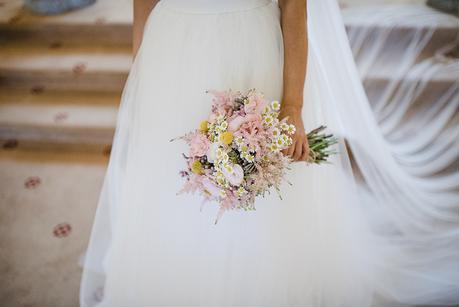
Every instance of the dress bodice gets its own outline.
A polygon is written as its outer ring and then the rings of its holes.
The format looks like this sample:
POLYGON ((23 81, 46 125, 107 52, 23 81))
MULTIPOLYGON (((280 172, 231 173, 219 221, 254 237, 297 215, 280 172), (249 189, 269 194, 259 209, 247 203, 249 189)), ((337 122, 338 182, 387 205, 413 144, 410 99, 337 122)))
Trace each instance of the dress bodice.
POLYGON ((161 0, 162 4, 168 7, 189 12, 205 13, 228 12, 246 10, 269 4, 273 2, 273 0, 161 0))

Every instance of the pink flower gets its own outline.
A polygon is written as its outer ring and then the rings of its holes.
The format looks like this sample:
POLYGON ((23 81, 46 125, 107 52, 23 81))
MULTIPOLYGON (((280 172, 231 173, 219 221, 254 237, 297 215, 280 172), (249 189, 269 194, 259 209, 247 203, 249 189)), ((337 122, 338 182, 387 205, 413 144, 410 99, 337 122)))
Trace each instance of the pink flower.
POLYGON ((228 130, 233 132, 238 130, 243 124, 250 122, 256 122, 258 126, 258 122, 261 126, 262 122, 262 118, 260 114, 248 114, 245 116, 241 116, 239 115, 229 120, 228 126, 228 130))
POLYGON ((242 116, 238 115, 229 121, 228 126, 228 130, 233 132, 238 130, 239 128, 246 120, 247 119, 242 116))
POLYGON ((266 101, 261 97, 257 96, 253 96, 249 98, 249 102, 244 106, 244 109, 247 114, 253 113, 260 114, 262 113, 263 109, 266 105, 266 101))
POLYGON ((249 114, 244 118, 246 118, 246 122, 253 122, 257 125, 262 125, 262 116, 259 114, 249 114))
POLYGON ((190 155, 194 157, 196 156, 201 157, 199 156, 204 156, 207 152, 209 148, 210 143, 206 136, 205 135, 200 133, 197 133, 191 138, 190 143, 190 155))

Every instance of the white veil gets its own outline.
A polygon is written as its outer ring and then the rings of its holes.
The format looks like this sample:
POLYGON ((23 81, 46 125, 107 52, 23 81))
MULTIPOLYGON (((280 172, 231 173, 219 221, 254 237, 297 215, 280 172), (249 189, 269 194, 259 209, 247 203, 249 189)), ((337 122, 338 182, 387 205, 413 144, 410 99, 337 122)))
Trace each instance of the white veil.
MULTIPOLYGON (((414 32, 398 31, 397 27, 415 18, 431 24, 438 15, 426 8, 419 7, 416 11, 400 16, 400 11, 382 10, 368 19, 378 22, 387 21, 388 27, 375 27, 370 24, 350 31, 350 39, 364 79, 374 73, 373 83, 366 84, 375 103, 372 108, 362 86, 345 31, 337 3, 333 0, 309 1, 309 36, 312 61, 316 61, 326 81, 319 85, 322 91, 330 91, 335 99, 323 102, 330 113, 335 112, 341 123, 341 132, 348 142, 355 163, 372 200, 365 203, 365 210, 373 224, 373 228, 381 250, 388 253, 381 264, 387 272, 387 280, 381 280, 377 290, 383 295, 407 304, 453 304, 459 302, 459 175, 457 168, 459 159, 459 126, 453 124, 459 105, 459 80, 443 86, 439 95, 429 97, 424 92, 431 91, 432 79, 437 75, 458 72, 459 61, 438 61, 439 53, 431 57, 425 56, 425 49, 435 43, 433 31, 421 25, 414 32), (390 80, 381 84, 382 76, 385 72, 390 80), (395 66, 387 67, 387 60, 395 62, 395 66), (412 107, 417 107, 417 114, 413 115, 412 107), (420 97, 425 104, 422 109, 420 97), (427 57, 419 60, 420 55, 427 57)), ((446 46, 440 51, 448 51, 453 45, 446 46)), ((459 23, 451 17, 451 22, 459 23)))
MULTIPOLYGON (((336 0, 308 0, 309 59, 308 76, 305 86, 320 97, 328 97, 322 104, 322 117, 329 120, 331 130, 345 138, 352 154, 354 167, 362 182, 362 202, 360 209, 372 224, 373 247, 379 253, 374 265, 385 274, 376 276, 372 286, 384 298, 406 304, 451 304, 459 302, 459 172, 452 167, 457 166, 459 152, 459 127, 451 124, 459 105, 458 83, 446 87, 443 95, 432 98, 436 102, 417 115, 412 115, 408 111, 424 86, 428 88, 432 77, 447 70, 457 70, 457 62, 425 60, 419 63, 411 62, 432 39, 434 33, 421 29, 413 36, 395 38, 397 50, 404 51, 397 73, 382 88, 377 86, 376 94, 369 91, 373 106, 369 101, 361 80, 375 70, 384 67, 382 42, 392 37, 390 27, 373 31, 371 27, 351 31, 350 38, 362 71, 358 72, 345 30, 340 10, 336 0), (407 74, 419 82, 405 82, 407 74)), ((102 294, 105 281, 104 259, 111 244, 111 231, 117 211, 118 198, 115 192, 123 185, 125 153, 115 142, 126 143, 132 105, 121 104, 111 160, 118 162, 109 166, 104 182, 89 247, 85 256, 81 295, 86 307, 96 304, 102 294)), ((125 87, 122 102, 135 100, 135 87, 125 87)), ((133 83, 138 74, 131 74, 128 81, 133 83)), ((348 165, 347 156, 343 154, 344 166, 348 165)), ((131 69, 137 69, 137 57, 131 69)), ((380 18, 388 18, 382 12, 380 18)), ((430 16, 427 11, 422 18, 430 16)))

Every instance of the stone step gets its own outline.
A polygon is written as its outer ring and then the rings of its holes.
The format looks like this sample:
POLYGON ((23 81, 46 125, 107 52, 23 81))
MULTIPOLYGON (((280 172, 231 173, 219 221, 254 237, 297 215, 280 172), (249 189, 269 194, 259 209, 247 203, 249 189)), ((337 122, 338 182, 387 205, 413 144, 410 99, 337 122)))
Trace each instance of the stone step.
POLYGON ((114 95, 111 97, 101 94, 73 96, 63 94, 60 102, 55 94, 43 94, 28 100, 24 96, 16 95, 16 99, 0 97, 0 141, 4 149, 18 148, 37 150, 103 151, 108 149, 111 144, 116 123, 119 98, 114 95))
POLYGON ((42 91, 43 90, 90 91, 120 91, 124 85, 132 60, 130 48, 116 47, 107 48, 93 47, 53 48, 45 48, 35 47, 23 48, 16 46, 11 46, 0 49, 0 86, 3 87, 42 91))
POLYGON ((50 45, 54 46, 59 45, 93 45, 104 46, 108 45, 123 46, 129 46, 132 41, 132 0, 118 0, 114 1, 100 0, 94 4, 82 9, 68 13, 50 16, 39 16, 32 13, 23 7, 22 0, 10 0, 5 3, 0 11, 0 42, 5 43, 23 44, 24 45, 36 44, 44 46, 50 45))
POLYGON ((30 92, 19 89, 19 90, 0 88, 0 106, 5 105, 34 105, 38 106, 43 105, 55 105, 57 106, 62 105, 85 106, 118 106, 120 101, 120 92, 93 92, 89 93, 74 91, 76 92, 68 91, 30 91, 30 92))

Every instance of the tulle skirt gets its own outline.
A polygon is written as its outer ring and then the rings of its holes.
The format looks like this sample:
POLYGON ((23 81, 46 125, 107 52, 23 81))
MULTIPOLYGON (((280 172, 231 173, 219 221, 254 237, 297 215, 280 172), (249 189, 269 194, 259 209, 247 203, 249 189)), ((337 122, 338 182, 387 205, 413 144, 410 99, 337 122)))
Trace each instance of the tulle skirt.
MULTIPOLYGON (((210 113, 210 99, 205 90, 247 90, 255 87, 270 99, 282 99, 283 46, 278 3, 267 0, 242 9, 220 12, 199 12, 179 9, 160 0, 149 17, 145 29, 143 42, 133 65, 123 93, 112 153, 102 189, 90 243, 86 256, 81 293, 81 306, 155 306, 236 307, 336 306, 363 307, 377 305, 377 296, 387 294, 386 300, 397 286, 386 274, 385 260, 394 254, 371 233, 369 216, 364 217, 365 191, 356 186, 343 141, 337 147, 339 154, 332 158, 331 164, 314 166, 298 163, 293 165, 281 190, 282 200, 274 193, 256 201, 256 212, 229 211, 214 225, 218 209, 214 202, 202 206, 199 195, 176 195, 183 183, 178 173, 185 165, 181 153, 186 151, 185 143, 169 141, 195 128, 210 113)), ((338 137, 343 130, 339 115, 325 101, 334 100, 332 90, 324 90, 325 78, 313 46, 311 46, 304 101, 303 116, 308 130, 325 123, 338 137)))

